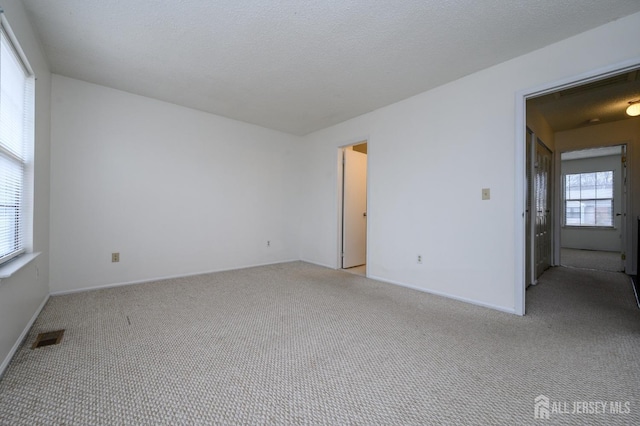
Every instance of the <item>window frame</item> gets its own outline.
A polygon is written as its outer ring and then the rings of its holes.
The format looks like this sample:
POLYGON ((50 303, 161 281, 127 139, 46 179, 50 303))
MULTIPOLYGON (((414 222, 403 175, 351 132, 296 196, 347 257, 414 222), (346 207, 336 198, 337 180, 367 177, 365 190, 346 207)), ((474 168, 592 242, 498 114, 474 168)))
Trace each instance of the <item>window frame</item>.
MULTIPOLYGON (((616 181, 615 170, 598 170, 596 171, 586 171, 574 173, 567 173, 563 175, 563 227, 574 229, 615 229, 615 183, 616 181), (582 193, 580 198, 569 198, 567 195, 567 180, 569 176, 580 176, 580 181, 582 181, 582 175, 593 174, 599 173, 611 173, 611 197, 598 197, 597 192, 598 188, 596 183, 594 190, 594 197, 588 197, 582 198, 582 193), (586 202, 594 202, 594 224, 582 224, 582 206, 579 206, 580 210, 578 213, 581 224, 571 224, 567 222, 568 203, 577 203, 582 204, 586 202), (611 219, 610 224, 602 225, 597 224, 597 205, 599 201, 609 201, 610 205, 611 219)), ((580 190, 582 192, 582 187, 580 190)))
MULTIPOLYGON (((18 209, 13 226, 15 230, 15 236, 12 243, 10 239, 8 244, 13 244, 12 250, 0 254, 0 268, 4 270, 4 266, 21 255, 32 252, 33 214, 33 197, 34 169, 33 165, 35 145, 35 74, 27 58, 9 24, 4 14, 0 12, 0 31, 3 43, 22 69, 24 73, 24 101, 19 114, 23 121, 22 138, 20 142, 22 149, 21 153, 14 152, 9 146, 4 146, 0 141, 0 155, 3 160, 19 167, 21 171, 16 198, 16 206, 11 207, 18 209)), ((7 179, 9 175, 2 175, 0 180, 7 179)))

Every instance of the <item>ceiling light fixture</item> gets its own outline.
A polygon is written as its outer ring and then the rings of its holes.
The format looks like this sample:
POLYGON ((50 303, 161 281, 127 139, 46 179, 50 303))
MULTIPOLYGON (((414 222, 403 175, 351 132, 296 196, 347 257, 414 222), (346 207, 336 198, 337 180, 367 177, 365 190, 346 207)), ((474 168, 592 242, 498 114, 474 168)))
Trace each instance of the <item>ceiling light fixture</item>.
POLYGON ((640 116, 640 100, 636 100, 638 101, 632 101, 628 103, 631 104, 627 107, 626 112, 629 116, 635 117, 636 116, 640 116))

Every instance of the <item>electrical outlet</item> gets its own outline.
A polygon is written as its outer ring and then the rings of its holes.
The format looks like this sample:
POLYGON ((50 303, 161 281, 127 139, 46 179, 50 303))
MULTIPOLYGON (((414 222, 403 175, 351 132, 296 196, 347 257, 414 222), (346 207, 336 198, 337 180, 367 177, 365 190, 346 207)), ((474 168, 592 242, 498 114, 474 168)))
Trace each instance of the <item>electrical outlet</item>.
POLYGON ((417 262, 418 264, 422 264, 422 257, 423 256, 419 255, 417 257, 417 262))
POLYGON ((267 247, 270 247, 271 246, 270 241, 269 239, 267 242, 267 247))
POLYGON ((490 188, 482 188, 482 200, 490 200, 490 188))
POLYGON ((112 263, 114 263, 119 262, 120 256, 119 252, 115 252, 113 253, 112 254, 112 258, 111 258, 112 263))

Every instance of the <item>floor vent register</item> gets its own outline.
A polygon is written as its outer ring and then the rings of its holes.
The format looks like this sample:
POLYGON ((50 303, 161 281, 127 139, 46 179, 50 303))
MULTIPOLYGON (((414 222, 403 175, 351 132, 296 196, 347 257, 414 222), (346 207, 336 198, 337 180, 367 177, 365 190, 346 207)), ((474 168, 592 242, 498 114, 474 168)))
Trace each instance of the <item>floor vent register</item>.
POLYGON ((38 334, 36 339, 31 348, 34 349, 46 346, 55 345, 59 344, 61 342, 65 329, 48 332, 38 334))

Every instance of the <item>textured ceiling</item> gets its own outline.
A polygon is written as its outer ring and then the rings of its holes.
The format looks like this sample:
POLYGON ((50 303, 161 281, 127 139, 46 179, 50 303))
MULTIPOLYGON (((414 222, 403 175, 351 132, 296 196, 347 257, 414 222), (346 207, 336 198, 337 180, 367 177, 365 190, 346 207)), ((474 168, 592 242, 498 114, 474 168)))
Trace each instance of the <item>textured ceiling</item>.
POLYGON ((554 131, 563 131, 581 127, 632 118, 625 113, 630 101, 640 101, 640 71, 636 70, 566 90, 562 90, 529 100, 528 105, 532 104, 544 117, 554 131))
POLYGON ((640 10, 640 0, 546 0, 526 1, 500 0, 307 0, 110 0, 23 0, 31 20, 39 33, 53 72, 74 78, 154 98, 291 133, 302 135, 365 113, 640 10))

